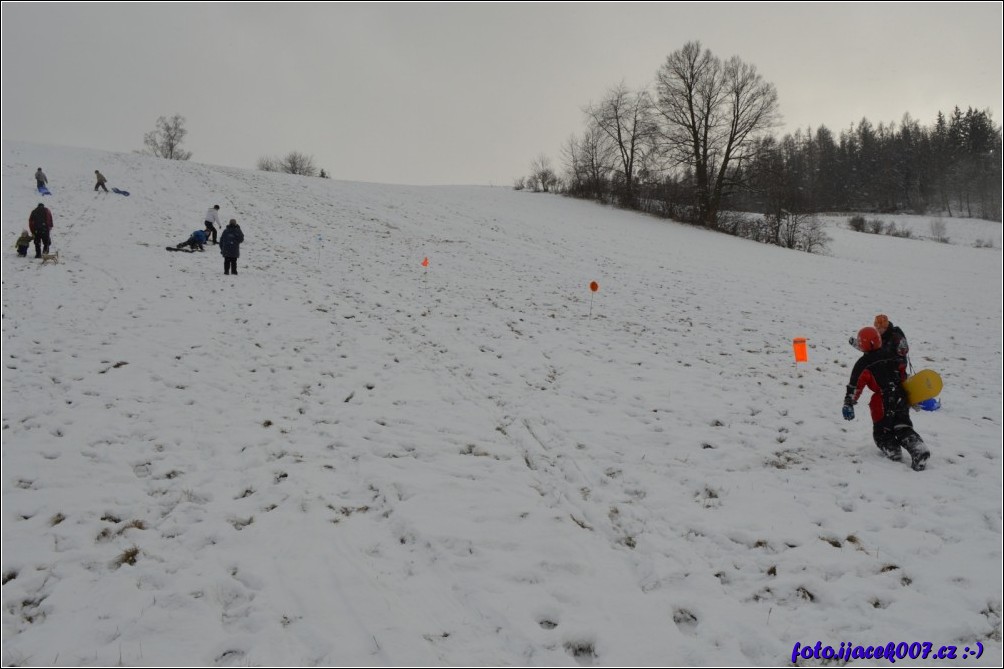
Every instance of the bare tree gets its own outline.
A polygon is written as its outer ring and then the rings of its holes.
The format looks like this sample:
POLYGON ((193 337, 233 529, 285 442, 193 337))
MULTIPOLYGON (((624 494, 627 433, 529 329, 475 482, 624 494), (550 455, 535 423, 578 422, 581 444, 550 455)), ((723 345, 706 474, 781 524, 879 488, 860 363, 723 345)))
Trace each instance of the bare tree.
POLYGON ((652 116, 652 103, 649 95, 646 91, 632 92, 623 83, 609 91, 604 99, 597 106, 590 105, 584 111, 593 123, 610 141, 617 158, 616 170, 622 190, 622 203, 628 206, 635 206, 635 180, 636 170, 642 154, 650 148, 655 128, 652 116))
POLYGON ((801 249, 809 253, 815 253, 825 251, 832 240, 830 236, 826 233, 824 224, 815 216, 812 216, 805 225, 802 232, 801 249))
POLYGON ((757 135, 775 126, 778 118, 778 101, 775 87, 762 79, 754 67, 735 57, 723 62, 697 42, 691 42, 669 56, 657 75, 657 109, 663 123, 661 136, 669 153, 677 162, 693 169, 696 183, 696 204, 701 224, 714 228, 722 198, 737 185, 736 176, 749 157, 757 135))
POLYGON ((612 143, 605 133, 594 123, 591 123, 581 138, 570 137, 563 147, 563 155, 565 163, 565 170, 570 179, 570 184, 573 194, 586 195, 599 199, 603 199, 604 189, 610 172, 613 158, 612 143))
POLYGON ((540 154, 531 164, 531 176, 544 192, 549 192, 557 183, 557 176, 551 166, 550 159, 544 154, 540 154))
POLYGON ((296 151, 292 151, 279 161, 280 170, 289 174, 308 176, 317 176, 317 170, 313 161, 313 157, 296 151))
POLYGON ((572 134, 561 147, 562 158, 564 163, 564 169, 568 177, 569 188, 571 193, 580 196, 585 189, 586 176, 582 164, 581 150, 579 140, 572 134))
POLYGON ((169 119, 163 116, 157 118, 156 129, 144 135, 144 144, 153 156, 177 160, 189 160, 193 154, 180 148, 187 131, 184 127, 185 117, 176 114, 169 119))
POLYGON ((257 161, 256 166, 258 170, 269 172, 279 172, 283 170, 278 159, 270 156, 262 156, 257 161))

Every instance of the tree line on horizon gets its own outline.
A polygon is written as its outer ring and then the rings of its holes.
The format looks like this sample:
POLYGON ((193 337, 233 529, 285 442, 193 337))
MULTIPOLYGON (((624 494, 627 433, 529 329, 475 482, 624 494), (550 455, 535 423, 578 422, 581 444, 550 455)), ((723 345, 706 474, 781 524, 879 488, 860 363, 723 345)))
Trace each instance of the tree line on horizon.
MULTIPOLYGON (((142 152, 152 156, 175 160, 189 160, 193 154, 180 147, 187 133, 185 117, 177 113, 169 118, 162 116, 157 119, 155 129, 143 135, 145 148, 142 152)), ((330 178, 323 168, 317 169, 312 156, 294 150, 281 157, 264 156, 258 159, 256 168, 263 171, 280 172, 289 174, 330 178)))
POLYGON ((932 213, 1001 221, 1001 127, 995 124, 989 111, 955 109, 947 116, 940 112, 933 126, 927 128, 906 114, 901 122, 875 125, 865 118, 836 135, 825 126, 797 130, 779 139, 772 134, 780 122, 777 89, 737 56, 724 61, 692 41, 666 58, 651 88, 633 90, 622 84, 609 89, 599 101, 584 106, 585 129, 562 144, 560 176, 544 153, 532 161, 529 175, 515 179, 513 188, 561 193, 643 211, 771 243, 802 248, 826 243, 811 223, 813 213, 838 211, 932 213), (762 214, 757 221, 735 212, 762 214))

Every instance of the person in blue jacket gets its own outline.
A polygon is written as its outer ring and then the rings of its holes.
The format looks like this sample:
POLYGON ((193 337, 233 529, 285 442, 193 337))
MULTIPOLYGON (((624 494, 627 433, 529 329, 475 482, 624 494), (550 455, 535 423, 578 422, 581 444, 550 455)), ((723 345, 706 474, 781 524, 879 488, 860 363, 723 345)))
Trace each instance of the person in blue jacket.
POLYGON ((187 246, 192 248, 194 250, 204 251, 204 246, 207 239, 206 230, 196 230, 191 235, 187 241, 178 244, 176 248, 181 249, 187 246))
POLYGON ((226 227, 223 231, 220 237, 219 244, 220 251, 224 258, 224 270, 225 275, 233 274, 237 276, 237 259, 239 256, 239 246, 244 240, 244 236, 242 231, 235 219, 231 219, 226 227))

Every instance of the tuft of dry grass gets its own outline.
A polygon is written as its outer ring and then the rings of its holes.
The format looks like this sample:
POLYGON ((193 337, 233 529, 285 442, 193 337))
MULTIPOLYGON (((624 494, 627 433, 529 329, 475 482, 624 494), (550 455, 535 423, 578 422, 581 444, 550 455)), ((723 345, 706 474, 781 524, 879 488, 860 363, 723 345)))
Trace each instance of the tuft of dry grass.
POLYGON ((127 564, 130 565, 135 565, 140 552, 140 549, 135 545, 125 550, 115 559, 114 563, 117 568, 127 564))

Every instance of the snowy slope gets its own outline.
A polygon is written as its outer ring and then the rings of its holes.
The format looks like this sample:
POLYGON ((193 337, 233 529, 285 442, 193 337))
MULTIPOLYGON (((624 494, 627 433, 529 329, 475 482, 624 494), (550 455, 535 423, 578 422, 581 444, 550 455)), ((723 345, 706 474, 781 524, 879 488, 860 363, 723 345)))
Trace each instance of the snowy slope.
POLYGON ((840 218, 827 219, 833 242, 828 256, 802 254, 562 197, 477 187, 403 187, 312 179, 93 151, 5 142, 2 178, 3 288, 3 663, 69 665, 694 665, 789 664, 794 645, 921 643, 958 646, 959 665, 965 647, 985 649, 978 665, 1001 663, 1002 322, 1001 225, 945 218, 952 244, 851 233, 840 218), (855 422, 844 423, 839 410, 855 352, 846 339, 882 311, 910 337, 914 366, 938 369, 947 383, 940 412, 915 414, 915 425, 934 453, 925 473, 879 458, 864 403, 855 422), (226 277, 215 246, 198 255, 163 251, 198 228, 212 203, 246 232, 237 277, 226 277), (16 257, 11 246, 37 201, 32 174, 41 165, 49 177, 58 267, 16 257), (133 196, 93 194, 94 168, 133 196), (808 336, 811 363, 795 368, 790 341, 808 336), (973 248, 967 240, 991 238, 995 248, 973 248))

